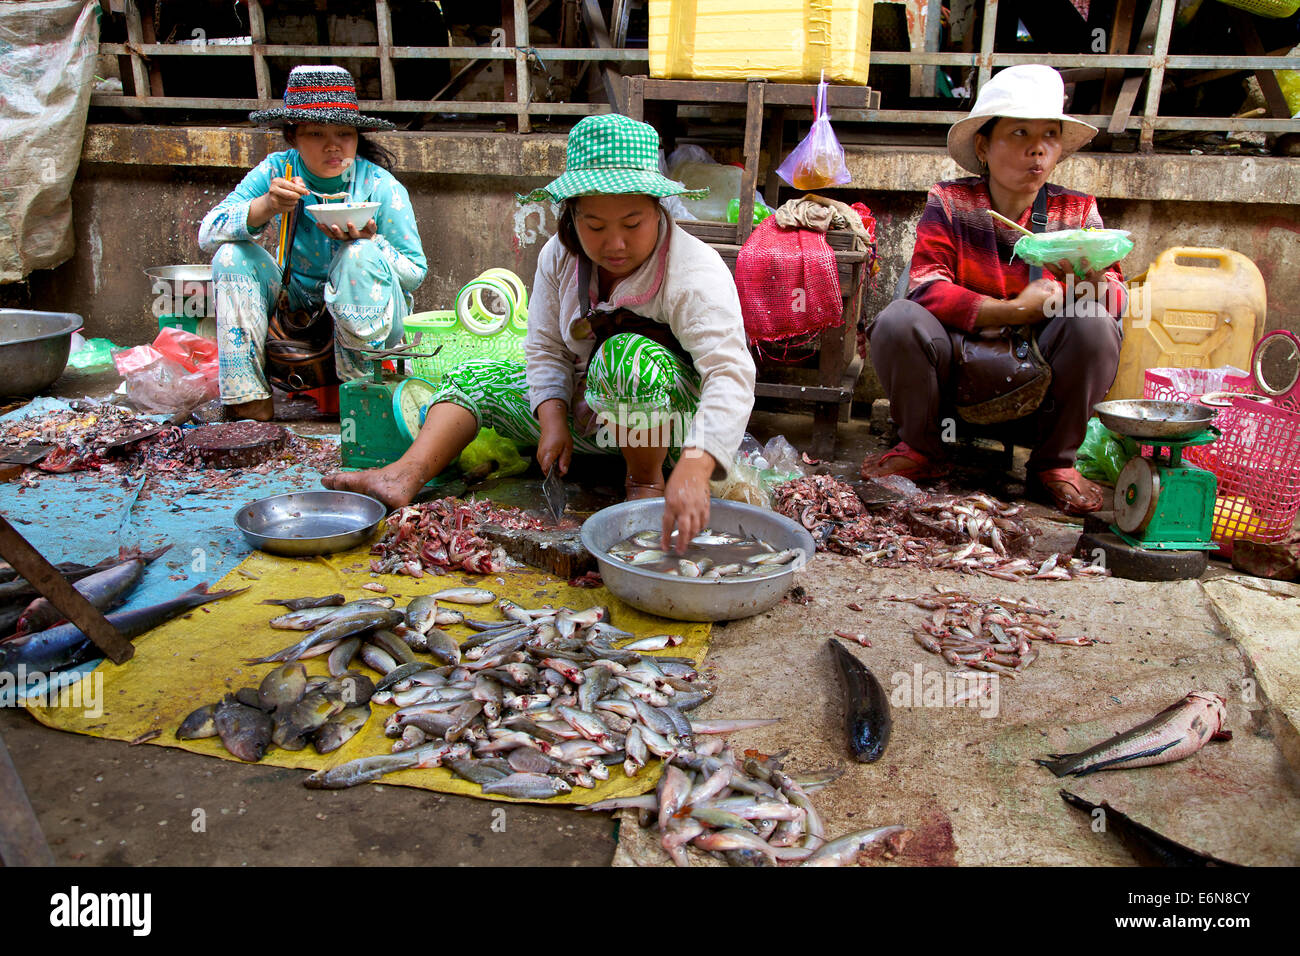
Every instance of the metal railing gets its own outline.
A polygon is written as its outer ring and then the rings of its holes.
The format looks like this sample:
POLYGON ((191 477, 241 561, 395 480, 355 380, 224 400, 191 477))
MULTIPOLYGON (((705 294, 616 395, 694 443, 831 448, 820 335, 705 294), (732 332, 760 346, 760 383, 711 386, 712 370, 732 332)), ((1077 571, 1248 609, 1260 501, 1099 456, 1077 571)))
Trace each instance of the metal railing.
MULTIPOLYGON (((534 101, 530 70, 533 63, 577 61, 608 65, 647 63, 648 51, 613 46, 596 0, 580 0, 590 31, 597 39, 597 48, 534 48, 528 45, 529 14, 546 5, 546 0, 502 0, 504 36, 512 45, 419 47, 394 45, 389 0, 374 0, 378 43, 358 46, 339 45, 268 44, 261 0, 247 0, 251 34, 247 41, 153 43, 136 0, 114 0, 126 18, 127 43, 101 43, 99 52, 128 59, 134 95, 98 93, 91 96, 92 106, 111 107, 251 110, 275 106, 266 59, 273 57, 308 59, 353 58, 378 60, 382 99, 361 101, 362 109, 381 113, 514 115, 519 132, 529 132, 533 116, 584 115, 609 111, 611 104, 534 101), (508 64, 501 101, 421 100, 399 99, 393 64, 406 59, 500 60, 508 64), (197 55, 251 58, 258 98, 178 97, 165 95, 158 71, 150 66, 153 57, 192 57, 197 55)), ((1078 117, 1113 133, 1137 129, 1142 151, 1152 150, 1155 131, 1195 131, 1300 133, 1300 118, 1165 116, 1158 109, 1167 71, 1179 70, 1275 71, 1300 69, 1300 57, 1272 55, 1169 55, 1176 0, 1157 0, 1146 22, 1155 28, 1148 40, 1149 52, 1132 54, 1056 54, 999 52, 993 49, 999 0, 982 0, 983 23, 978 50, 969 52, 871 51, 871 65, 956 66, 975 71, 978 86, 989 80, 995 68, 1025 63, 1044 63, 1061 69, 1110 71, 1112 77, 1122 76, 1121 71, 1145 71, 1127 78, 1114 113, 1078 117), (1134 109, 1141 85, 1147 90, 1141 109, 1134 109)), ((847 110, 846 119, 877 123, 950 124, 966 115, 964 111, 925 109, 847 110)), ((627 3, 619 1, 615 19, 625 19, 627 3)), ((925 45, 938 45, 937 31, 929 30, 925 45)), ((938 0, 929 0, 931 15, 937 23, 938 0)), ((617 110, 616 84, 607 84, 617 110)), ((621 42, 621 24, 613 34, 621 42)))

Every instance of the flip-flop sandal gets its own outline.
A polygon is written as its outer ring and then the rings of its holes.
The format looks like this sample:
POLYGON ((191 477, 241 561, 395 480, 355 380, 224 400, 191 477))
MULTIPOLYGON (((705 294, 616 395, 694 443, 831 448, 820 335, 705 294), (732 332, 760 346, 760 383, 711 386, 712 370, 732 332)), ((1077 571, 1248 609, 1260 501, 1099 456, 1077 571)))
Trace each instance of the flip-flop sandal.
POLYGON ((1105 504, 1105 497, 1100 487, 1082 476, 1075 468, 1055 468, 1032 473, 1027 480, 1027 493, 1031 500, 1050 505, 1067 515, 1080 516, 1093 513, 1102 509, 1105 504), (1068 485, 1073 495, 1068 495, 1048 483, 1056 483, 1068 485), (1089 489, 1095 494, 1095 499, 1088 494, 1089 489))
POLYGON ((915 481, 934 477, 938 472, 931 460, 905 443, 900 441, 895 447, 885 452, 874 460, 864 460, 859 473, 863 479, 879 478, 896 475, 915 481), (911 467, 903 466, 881 471, 889 460, 900 458, 912 463, 911 467))

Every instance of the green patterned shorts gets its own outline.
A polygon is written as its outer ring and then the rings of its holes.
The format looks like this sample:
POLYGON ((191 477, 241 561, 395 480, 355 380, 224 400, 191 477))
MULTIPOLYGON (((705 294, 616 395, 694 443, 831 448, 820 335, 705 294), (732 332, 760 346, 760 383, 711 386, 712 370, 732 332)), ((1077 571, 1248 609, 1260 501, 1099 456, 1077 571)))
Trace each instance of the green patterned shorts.
MULTIPOLYGON (((671 459, 676 460, 699 402, 701 381, 695 369, 671 350, 637 333, 620 333, 607 339, 589 361, 583 400, 600 421, 595 427, 576 425, 572 407, 569 422, 577 454, 610 454, 620 450, 613 426, 638 434, 651 433, 647 445, 669 445, 671 459)), ((449 401, 474 413, 480 428, 489 427, 519 446, 535 446, 540 438, 540 424, 530 410, 525 368, 521 363, 505 361, 467 361, 448 372, 429 405, 449 401)))

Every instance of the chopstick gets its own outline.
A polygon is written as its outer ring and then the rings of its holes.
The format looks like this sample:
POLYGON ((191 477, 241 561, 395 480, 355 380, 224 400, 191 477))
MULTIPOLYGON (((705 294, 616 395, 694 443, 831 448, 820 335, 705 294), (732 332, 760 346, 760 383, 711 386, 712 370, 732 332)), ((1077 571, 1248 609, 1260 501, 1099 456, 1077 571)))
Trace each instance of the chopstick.
POLYGON ((988 211, 990 216, 1008 226, 1017 230, 1025 235, 1035 235, 1032 231, 1020 225, 1014 221, 990 209, 988 211))
MULTIPOLYGON (((285 257, 288 253, 286 247, 288 235, 289 213, 281 214, 281 219, 279 241, 279 247, 277 257, 277 264, 282 268, 285 261, 285 257)), ((293 175, 291 163, 286 163, 285 178, 291 180, 293 175)))

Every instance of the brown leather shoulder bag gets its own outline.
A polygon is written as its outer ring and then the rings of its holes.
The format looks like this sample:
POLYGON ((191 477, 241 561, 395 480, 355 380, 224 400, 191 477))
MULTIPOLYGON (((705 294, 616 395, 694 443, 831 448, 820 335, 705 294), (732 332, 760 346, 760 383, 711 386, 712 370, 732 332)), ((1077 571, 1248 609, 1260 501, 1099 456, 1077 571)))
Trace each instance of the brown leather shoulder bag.
MULTIPOLYGON (((956 410, 962 419, 973 424, 994 424, 1024 417, 1036 411, 1046 396, 1052 380, 1050 367, 1039 352, 1033 326, 1015 326, 995 336, 986 337, 958 330, 949 331, 955 365, 954 388, 956 410)), ((1042 232, 1046 224, 1046 187, 1036 197, 1031 222, 1034 232, 1042 232)), ((1030 283, 1041 277, 1042 267, 1035 266, 1030 269, 1030 283)))
POLYGON ((324 303, 314 309, 290 309, 288 292, 291 272, 292 247, 301 214, 301 202, 294 210, 292 223, 288 236, 281 290, 268 322, 268 331, 265 348, 265 371, 269 383, 286 392, 308 391, 339 384, 335 363, 333 318, 324 303))

